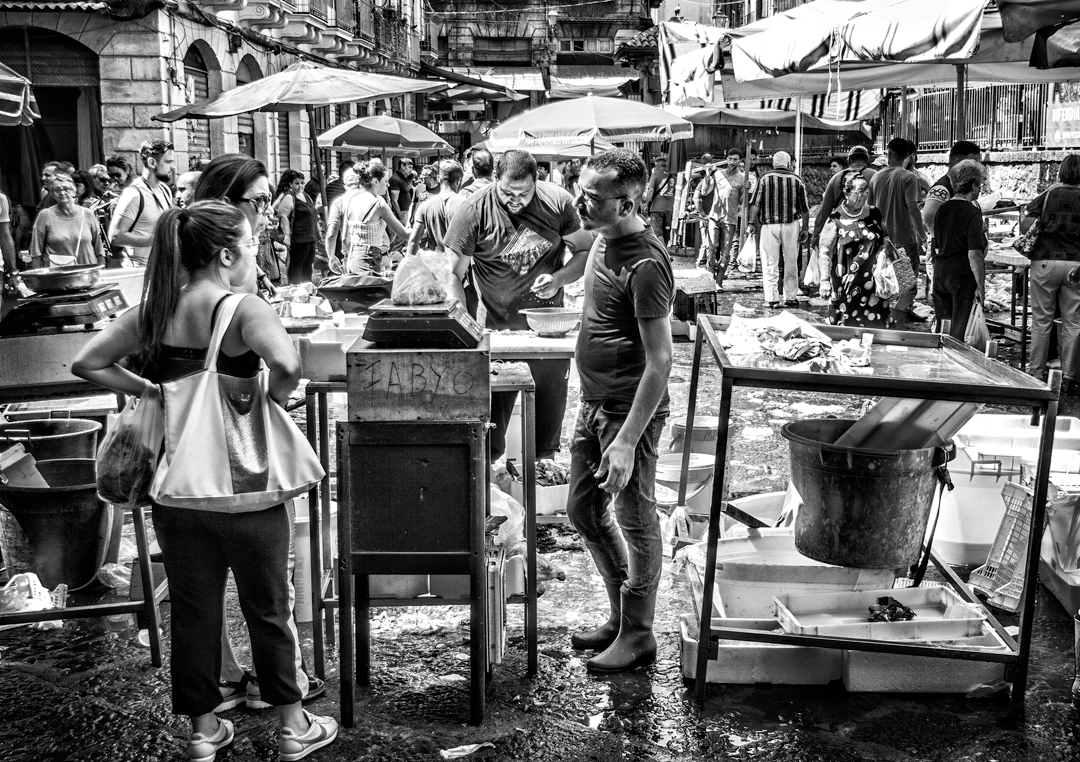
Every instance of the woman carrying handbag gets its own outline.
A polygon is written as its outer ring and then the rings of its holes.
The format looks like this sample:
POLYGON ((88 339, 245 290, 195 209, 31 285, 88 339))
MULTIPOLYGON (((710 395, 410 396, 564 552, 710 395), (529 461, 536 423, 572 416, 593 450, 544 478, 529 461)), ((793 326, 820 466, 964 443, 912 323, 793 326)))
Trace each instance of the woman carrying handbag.
POLYGON ((254 294, 256 244, 248 218, 239 210, 221 202, 207 201, 167 211, 157 223, 142 305, 123 314, 87 344, 73 363, 73 374, 117 392, 140 396, 155 383, 162 389, 165 406, 165 453, 151 489, 154 524, 170 584, 172 641, 171 670, 174 713, 189 715, 192 725, 186 755, 197 762, 213 762, 219 750, 233 743, 232 724, 213 713, 221 699, 218 683, 223 602, 228 572, 231 568, 249 631, 263 699, 275 707, 280 724, 279 753, 285 762, 301 759, 336 739, 338 722, 303 711, 293 663, 297 634, 290 622, 289 547, 291 524, 283 501, 322 476, 313 452, 302 450, 303 437, 283 426, 283 405, 299 381, 299 359, 274 310, 254 294), (143 375, 137 375, 118 364, 131 355, 143 375), (295 448, 281 464, 281 446, 295 448))
POLYGON ((1038 229, 1036 235, 1030 236, 1030 296, 1032 311, 1030 356, 1028 373, 1045 382, 1047 375, 1046 363, 1049 341, 1055 318, 1059 313, 1062 321, 1059 352, 1063 377, 1062 391, 1071 395, 1075 390, 1078 368, 1077 352, 1080 346, 1080 286, 1069 280, 1069 273, 1080 261, 1080 240, 1077 235, 1080 218, 1080 155, 1070 154, 1063 159, 1059 169, 1058 182, 1029 203, 1022 228, 1026 230, 1037 221, 1038 229))

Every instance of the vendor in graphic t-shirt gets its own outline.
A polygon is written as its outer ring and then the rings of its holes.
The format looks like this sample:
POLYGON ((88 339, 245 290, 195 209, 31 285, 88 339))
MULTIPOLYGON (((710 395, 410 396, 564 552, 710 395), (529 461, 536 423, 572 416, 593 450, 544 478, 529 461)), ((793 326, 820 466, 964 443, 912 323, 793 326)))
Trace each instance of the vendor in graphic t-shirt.
MULTIPOLYGON (((552 183, 537 181, 537 161, 527 152, 512 150, 502 155, 495 170, 496 183, 469 197, 457 210, 444 237, 444 248, 449 252, 458 282, 468 274, 487 313, 487 327, 499 330, 529 330, 527 318, 519 312, 525 308, 563 306, 563 287, 582 278, 593 238, 581 225, 570 194, 552 183)), ((569 360, 528 360, 536 386, 536 458, 550 458, 559 450, 570 364, 569 360)), ((496 427, 490 441, 493 460, 505 453, 505 434, 517 393, 492 393, 492 420, 496 427)), ((450 295, 466 303, 463 288, 450 295)))

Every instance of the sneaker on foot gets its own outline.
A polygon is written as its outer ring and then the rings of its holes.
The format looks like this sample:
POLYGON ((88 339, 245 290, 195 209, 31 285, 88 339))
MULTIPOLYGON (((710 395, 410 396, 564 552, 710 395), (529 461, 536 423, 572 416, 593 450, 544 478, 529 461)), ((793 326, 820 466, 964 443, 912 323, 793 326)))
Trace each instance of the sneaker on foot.
MULTIPOLYGON (((271 704, 262 700, 260 688, 256 676, 248 674, 246 686, 246 708, 253 710, 263 710, 272 708, 271 704)), ((314 676, 308 675, 308 689, 301 701, 307 701, 321 696, 325 691, 325 681, 314 676)))
POLYGON ((247 700, 250 693, 250 686, 254 679, 250 673, 245 671, 240 680, 236 681, 219 680, 219 688, 222 698, 221 703, 214 709, 215 713, 220 713, 234 708, 247 700))
POLYGON ((788 300, 784 303, 786 307, 790 307, 795 308, 799 307, 799 302, 796 298, 791 300, 788 300))
POLYGON ((228 719, 219 719, 219 726, 217 731, 210 736, 199 733, 192 733, 189 737, 187 751, 188 758, 193 762, 214 762, 218 751, 230 745, 234 738, 233 725, 228 719))
POLYGON ((279 749, 280 759, 284 762, 293 762, 304 758, 317 749, 327 746, 336 739, 338 732, 338 722, 330 717, 313 715, 305 710, 304 713, 312 725, 307 732, 300 734, 289 728, 283 728, 280 733, 279 740, 279 749))

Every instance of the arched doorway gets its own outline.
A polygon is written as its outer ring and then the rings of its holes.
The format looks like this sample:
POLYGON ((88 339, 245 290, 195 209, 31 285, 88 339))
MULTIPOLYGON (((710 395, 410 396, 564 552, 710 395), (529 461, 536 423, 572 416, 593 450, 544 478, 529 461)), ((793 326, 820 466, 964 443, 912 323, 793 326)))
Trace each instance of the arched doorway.
POLYGON ((41 167, 49 160, 68 161, 83 169, 103 160, 104 151, 101 120, 98 55, 89 48, 71 38, 54 31, 32 27, 7 27, 0 29, 0 61, 31 81, 42 118, 29 127, 0 128, 0 175, 5 193, 25 205, 34 206, 38 203, 38 181, 41 167))

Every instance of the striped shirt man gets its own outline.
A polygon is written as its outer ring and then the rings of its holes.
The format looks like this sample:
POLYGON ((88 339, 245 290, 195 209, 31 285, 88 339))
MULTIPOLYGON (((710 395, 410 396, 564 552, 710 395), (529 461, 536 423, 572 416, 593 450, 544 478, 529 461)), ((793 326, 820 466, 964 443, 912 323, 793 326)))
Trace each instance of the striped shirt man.
POLYGON ((792 222, 806 215, 809 211, 805 187, 801 179, 788 169, 777 167, 761 177, 752 203, 759 211, 758 221, 762 224, 782 224, 792 222))

